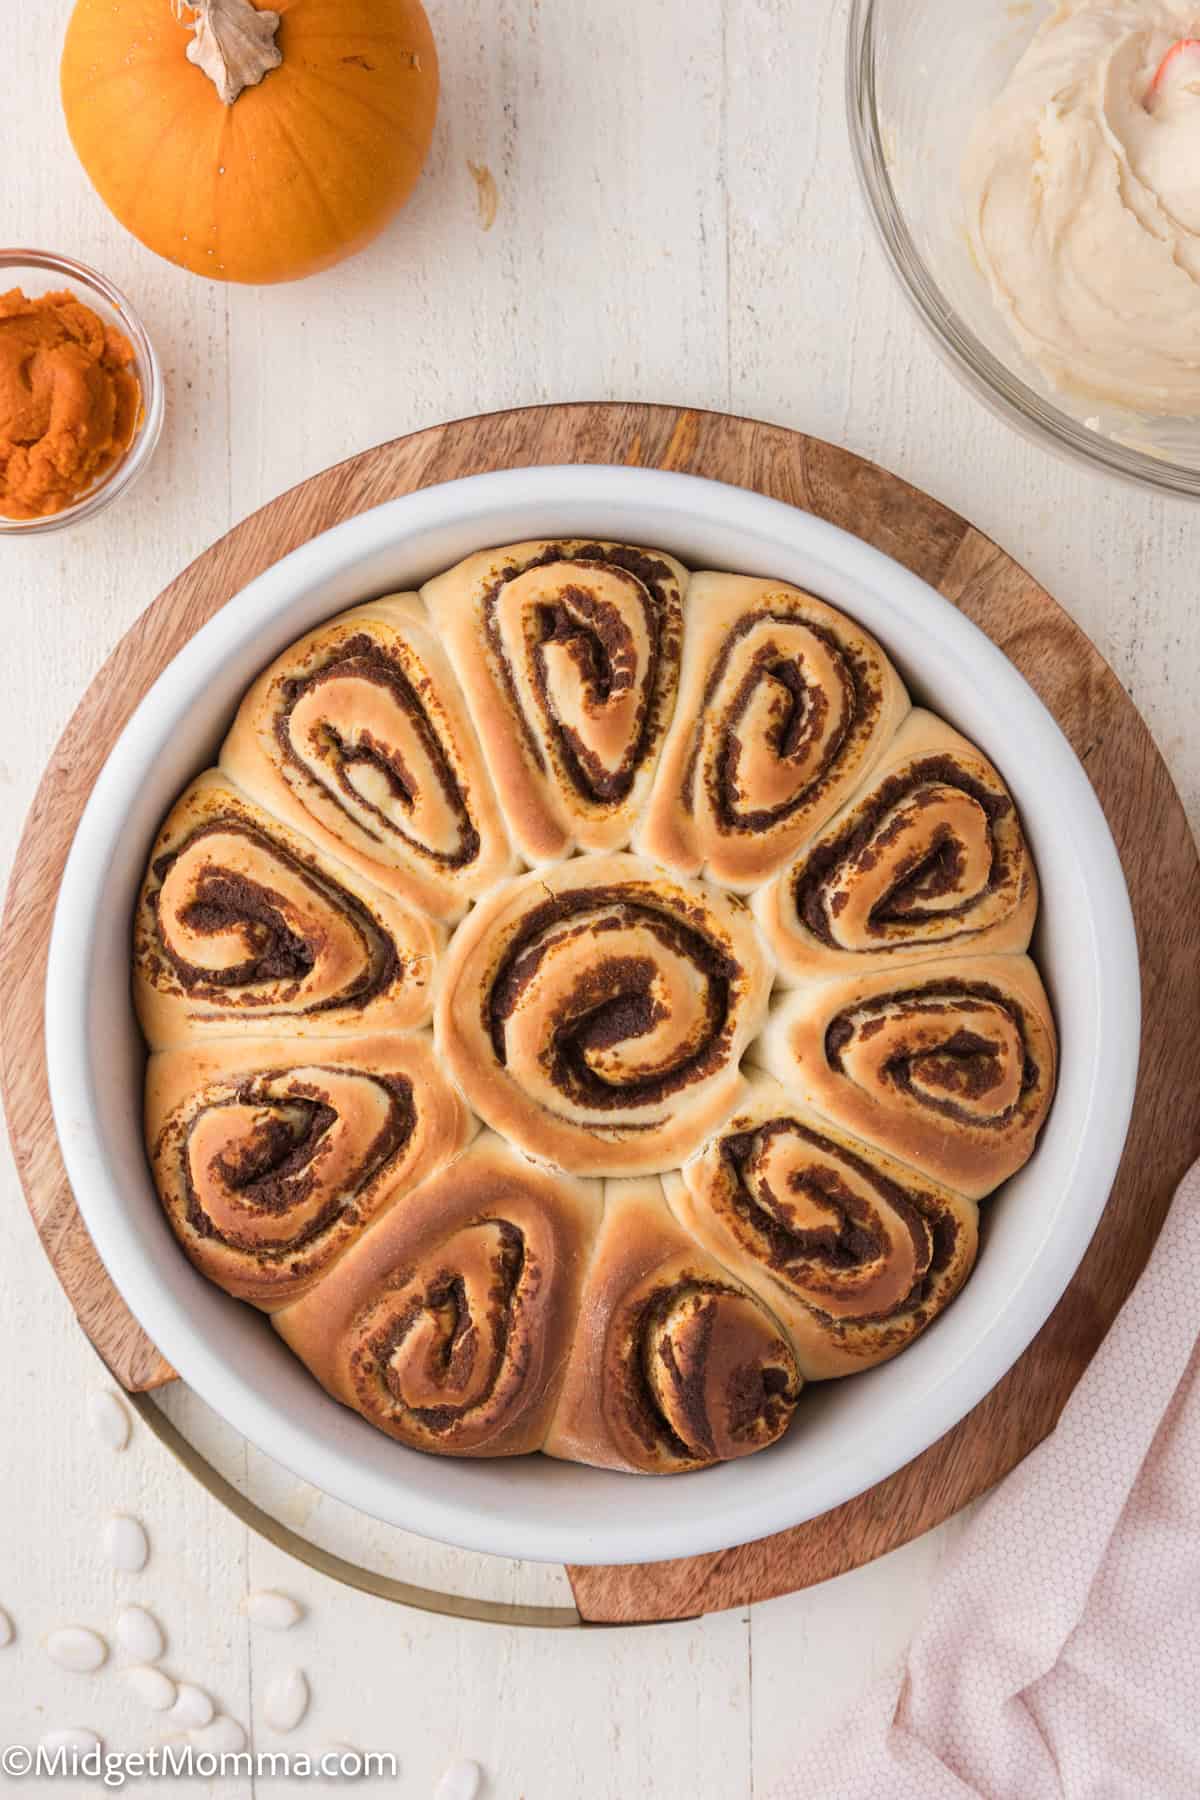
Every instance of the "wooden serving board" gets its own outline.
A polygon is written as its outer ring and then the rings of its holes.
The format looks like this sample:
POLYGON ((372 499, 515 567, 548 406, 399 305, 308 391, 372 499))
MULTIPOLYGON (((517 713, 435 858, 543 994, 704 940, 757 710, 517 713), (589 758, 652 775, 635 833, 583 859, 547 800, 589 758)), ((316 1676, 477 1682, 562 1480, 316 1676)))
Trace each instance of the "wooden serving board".
POLYGON ((1200 864, 1181 803, 1146 728, 1119 682, 1085 635, 1021 567, 959 516, 885 471, 835 447, 777 427, 718 414, 634 405, 598 404, 526 409, 444 425, 388 443, 314 477, 253 515, 200 557, 145 612, 92 683, 54 753, 32 807, 14 867, 0 944, 0 1017, 4 1030, 4 1095, 16 1162, 44 1246, 85 1330, 117 1379, 134 1392, 160 1385, 173 1374, 116 1295, 74 1206, 53 1130, 41 1030, 46 957, 55 897, 72 836, 95 777, 128 716, 169 660, 205 621, 261 571, 316 534, 378 503, 433 483, 498 468, 555 463, 633 464, 696 473, 760 491, 842 525, 914 570, 976 622, 1010 657, 1053 712, 1090 773, 1122 855, 1138 929, 1144 997, 1141 1075, 1128 1145, 1103 1221, 1072 1285, 1042 1332, 1009 1374, 964 1421, 914 1462, 854 1501, 802 1527, 724 1554, 652 1565, 568 1570, 582 1617, 591 1622, 627 1622, 682 1618, 783 1594, 861 1565, 944 1520, 1003 1476, 1047 1434, 1149 1255, 1177 1180, 1200 1151, 1200 864))

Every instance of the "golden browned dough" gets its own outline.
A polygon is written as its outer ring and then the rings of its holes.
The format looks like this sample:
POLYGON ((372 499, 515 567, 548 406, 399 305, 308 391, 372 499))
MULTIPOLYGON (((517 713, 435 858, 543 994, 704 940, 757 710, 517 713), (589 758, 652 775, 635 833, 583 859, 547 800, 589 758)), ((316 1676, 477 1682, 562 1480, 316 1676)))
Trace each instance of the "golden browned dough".
POLYGON ((1056 1038, 1049 1004, 1036 968, 1026 956, 966 958, 850 980, 835 980, 793 991, 775 1007, 754 1056, 790 1091, 831 1121, 971 1199, 983 1197, 1027 1162, 1052 1099, 1056 1075, 1056 1038))
POLYGON ((779 962, 780 979, 792 986, 840 973, 855 975, 953 956, 1027 950, 1037 912, 1037 879, 1015 805, 997 771, 976 748, 936 716, 919 709, 910 713, 867 779, 838 814, 805 845, 794 862, 755 895, 754 910, 779 962))
POLYGON ((515 865, 505 827, 458 684, 417 596, 397 595, 354 608, 313 630, 277 658, 249 690, 220 754, 221 767, 251 798, 393 896, 449 923, 515 865))
POLYGON ((429 1019, 435 956, 443 940, 437 927, 392 899, 247 799, 219 771, 208 771, 185 791, 159 831, 139 898, 134 932, 134 989, 140 1023, 152 1049, 185 1044, 197 1037, 270 1034, 282 1030, 309 1037, 417 1027, 429 1019))
POLYGON ((1055 1089, 1054 1017, 1028 949, 1038 906, 1038 879, 1011 794, 982 752, 910 698, 882 647, 849 617, 787 582, 687 571, 667 553, 608 541, 564 538, 479 553, 414 593, 368 601, 315 628, 275 659, 246 695, 215 769, 193 781, 160 829, 137 906, 133 990, 148 1042, 147 1146, 167 1218, 198 1269, 259 1308, 332 1395, 410 1449, 470 1458, 545 1452, 628 1472, 682 1473, 767 1448, 787 1430, 804 1382, 856 1373, 899 1353, 955 1299, 977 1257, 979 1202, 1032 1155, 1055 1089))
POLYGON ((345 1251, 397 1198, 460 1151, 476 1127, 471 1114, 438 1070, 428 1033, 328 1040, 235 1039, 161 1052, 149 1059, 146 1096, 146 1138, 156 1186, 171 1225, 195 1266, 227 1292, 269 1310, 296 1299, 318 1283, 345 1251))
POLYGON ((751 1288, 783 1322, 806 1380, 853 1374, 890 1358, 909 1344, 956 1295, 974 1266, 978 1236, 977 1206, 832 1124, 805 1106, 767 1076, 757 1075, 742 1106, 700 1154, 663 1179, 671 1210, 692 1236, 751 1288))
POLYGON ((639 857, 622 854, 576 859, 510 883, 477 908, 455 935, 442 971, 435 1028, 439 1052, 471 1103, 490 1126, 539 1159, 582 1174, 630 1174, 668 1169, 696 1148, 736 1103, 743 1086, 738 1064, 763 1019, 772 979, 771 967, 745 906, 714 888, 666 877, 639 857))
POLYGON ((780 868, 806 838, 835 812, 870 769, 909 708, 907 692, 879 644, 847 616, 787 583, 705 572, 691 577, 678 706, 646 817, 635 836, 635 848, 683 874, 700 874, 742 892, 751 890, 780 868))
POLYGON ((580 1315, 560 1400, 544 1448, 553 1456, 636 1473, 673 1474, 750 1454, 778 1440, 790 1422, 802 1384, 793 1354, 776 1319, 725 1267, 697 1247, 669 1214, 658 1177, 606 1181, 604 1216, 584 1289, 580 1315))
POLYGON ((581 1286, 601 1207, 600 1184, 536 1169, 490 1134, 484 1134, 456 1162, 404 1197, 349 1251, 314 1292, 272 1316, 277 1331, 332 1395, 408 1446, 449 1455, 506 1456, 539 1449, 544 1441, 576 1329, 581 1286))
POLYGON ((674 558, 653 549, 586 540, 523 543, 473 556, 426 586, 421 594, 461 681, 515 844, 532 865, 556 860, 575 848, 604 851, 624 848, 648 796, 664 737, 675 708, 686 571, 674 558))

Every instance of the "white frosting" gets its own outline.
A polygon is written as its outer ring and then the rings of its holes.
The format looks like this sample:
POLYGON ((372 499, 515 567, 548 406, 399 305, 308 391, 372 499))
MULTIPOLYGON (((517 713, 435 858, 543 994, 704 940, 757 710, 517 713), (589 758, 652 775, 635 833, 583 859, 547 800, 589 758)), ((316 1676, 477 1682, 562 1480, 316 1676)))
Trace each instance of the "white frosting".
POLYGON ((1015 336, 1053 384, 1158 416, 1200 414, 1200 44, 1175 55, 1152 92, 1157 72, 1171 46, 1200 33, 1198 0, 1066 0, 1042 27, 995 104, 976 122, 962 173, 973 251, 1015 336))

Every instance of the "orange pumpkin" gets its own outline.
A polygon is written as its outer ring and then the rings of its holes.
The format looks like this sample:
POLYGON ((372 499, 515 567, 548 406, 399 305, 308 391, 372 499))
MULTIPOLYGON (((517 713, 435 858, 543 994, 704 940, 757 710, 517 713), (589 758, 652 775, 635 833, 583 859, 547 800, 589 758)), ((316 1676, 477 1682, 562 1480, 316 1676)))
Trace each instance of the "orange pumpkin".
POLYGON ((220 280, 257 284, 299 279, 351 255, 373 238, 408 197, 428 152, 439 90, 436 46, 420 0, 277 0, 274 12, 237 0, 77 0, 66 36, 61 75, 64 108, 72 142, 97 191, 119 220, 149 248, 194 273, 220 280))

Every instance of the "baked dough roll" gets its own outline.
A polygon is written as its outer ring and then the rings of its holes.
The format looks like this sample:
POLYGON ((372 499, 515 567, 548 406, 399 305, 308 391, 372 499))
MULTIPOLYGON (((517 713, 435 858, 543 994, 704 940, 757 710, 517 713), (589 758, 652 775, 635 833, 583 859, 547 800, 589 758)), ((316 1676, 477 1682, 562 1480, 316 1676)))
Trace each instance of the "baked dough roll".
POLYGON ((528 542, 474 556, 425 586, 421 595, 458 673, 515 843, 531 865, 554 861, 576 848, 606 851, 624 848, 649 792, 663 739, 675 708, 686 569, 665 553, 604 541, 528 542))
POLYGON ((330 1275, 299 1302, 273 1315, 275 1329, 333 1396, 388 1434, 413 1448, 446 1455, 496 1457, 538 1450, 544 1442, 577 1324, 582 1279, 601 1210, 601 1185, 537 1169, 487 1133, 452 1164, 403 1198, 343 1256, 330 1275))
POLYGON ((800 845, 835 813, 873 765, 910 707, 904 686, 880 645, 856 623, 832 607, 787 584, 738 575, 694 574, 689 589, 679 702, 646 816, 635 837, 635 848, 683 874, 700 874, 742 892, 752 890, 783 866, 800 845))
POLYGON ((747 1289, 685 1235, 667 1210, 658 1177, 606 1182, 604 1216, 584 1289, 580 1317, 559 1403, 544 1448, 552 1456, 636 1473, 676 1474, 747 1455, 775 1442, 788 1428, 802 1384, 794 1357, 778 1322, 747 1289))
POLYGON ((1034 964, 1024 955, 950 959, 935 966, 826 982, 789 993, 776 1007, 755 1049, 755 1060, 787 1088, 830 1121, 968 1197, 980 1199, 1028 1160, 1052 1099, 1056 1070, 1056 1037, 1049 1003, 1034 964))
POLYGON ((437 1068, 429 1035, 387 1035, 316 1042, 240 1039, 157 1053, 149 1059, 146 1094, 146 1142, 156 1186, 171 1226, 194 1264, 228 1293, 271 1311, 307 1292, 384 1209, 463 1149, 476 1125, 461 1100, 437 1068))
POLYGON ((851 801, 802 849, 798 859, 755 896, 754 909, 775 952, 783 982, 794 985, 840 973, 853 975, 951 956, 1027 950, 1037 912, 1038 883, 1017 810, 1000 776, 983 754, 940 719, 923 710, 912 711, 851 801))
POLYGON ((740 1109, 701 1153, 663 1179, 667 1198, 682 1227, 761 1298, 785 1326, 805 1380, 853 1374, 884 1361, 906 1347, 955 1296, 973 1268, 979 1236, 976 1205, 853 1137, 795 1100, 767 1076, 756 1076, 740 1109))
POLYGON ((445 922, 460 918, 471 901, 516 865, 467 709, 446 656, 417 597, 410 594, 369 602, 320 625, 277 658, 248 692, 220 754, 221 768, 254 800, 385 891, 445 922))
POLYGON ((157 836, 139 898, 134 931, 134 992, 139 1019, 151 1049, 166 1048, 202 1036, 287 1034, 312 1037, 420 1026, 429 1018, 435 960, 443 938, 437 927, 319 851, 240 793, 219 771, 209 771, 195 780, 176 803, 157 836))
POLYGON ((457 930, 440 979, 435 1031, 439 1052, 471 1104, 492 1128, 538 1159, 583 1175, 658 1172, 676 1164, 723 1121, 743 1091, 739 1062, 764 1017, 772 979, 771 964, 745 905, 701 883, 672 880, 634 856, 578 858, 516 880, 481 904, 457 930))

